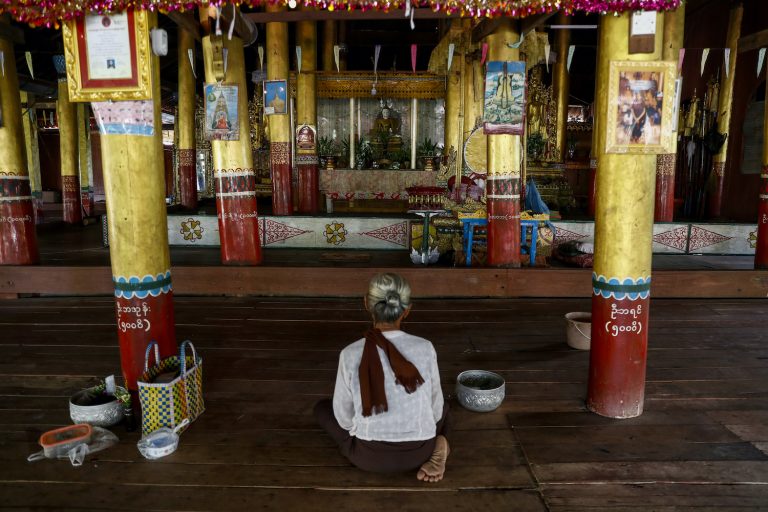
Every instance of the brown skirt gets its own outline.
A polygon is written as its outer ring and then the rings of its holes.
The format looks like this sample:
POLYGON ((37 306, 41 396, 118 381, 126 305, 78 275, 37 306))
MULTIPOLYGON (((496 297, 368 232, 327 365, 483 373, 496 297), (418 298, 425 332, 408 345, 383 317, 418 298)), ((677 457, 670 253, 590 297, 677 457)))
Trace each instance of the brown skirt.
MULTIPOLYGON (((350 436, 349 432, 340 426, 334 415, 331 399, 325 399, 318 402, 314 408, 314 416, 321 427, 331 436, 338 446, 342 454, 355 466, 366 471, 382 473, 404 472, 417 469, 429 459, 434 451, 435 445, 435 438, 422 441, 388 442, 384 441, 367 441, 350 436)), ((436 434, 448 437, 449 425, 449 407, 446 401, 443 410, 443 414, 436 426, 436 434)))

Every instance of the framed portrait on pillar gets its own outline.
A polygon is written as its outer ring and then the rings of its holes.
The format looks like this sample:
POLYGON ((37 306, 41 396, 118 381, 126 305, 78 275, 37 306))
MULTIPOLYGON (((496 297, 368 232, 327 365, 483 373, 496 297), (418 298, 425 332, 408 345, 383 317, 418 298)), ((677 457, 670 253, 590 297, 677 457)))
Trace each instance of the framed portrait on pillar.
POLYGON ((69 96, 72 102, 142 100, 152 99, 152 58, 149 33, 149 13, 139 10, 128 10, 120 13, 91 14, 63 23, 63 35, 69 96))
POLYGON ((666 154, 674 152, 676 138, 673 132, 673 121, 677 113, 675 102, 676 63, 660 61, 610 61, 610 68, 606 130, 606 153, 655 154, 666 154))

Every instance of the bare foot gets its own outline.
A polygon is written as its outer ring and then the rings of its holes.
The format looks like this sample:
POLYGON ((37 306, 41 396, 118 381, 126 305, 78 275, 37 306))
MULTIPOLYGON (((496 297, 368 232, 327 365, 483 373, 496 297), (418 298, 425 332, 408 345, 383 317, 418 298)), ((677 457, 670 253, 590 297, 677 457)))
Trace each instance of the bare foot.
POLYGON ((441 435, 436 437, 436 443, 434 451, 429 460, 422 465, 417 474, 417 479, 423 481, 433 483, 439 482, 444 477, 446 463, 450 450, 448 442, 444 436, 441 435))

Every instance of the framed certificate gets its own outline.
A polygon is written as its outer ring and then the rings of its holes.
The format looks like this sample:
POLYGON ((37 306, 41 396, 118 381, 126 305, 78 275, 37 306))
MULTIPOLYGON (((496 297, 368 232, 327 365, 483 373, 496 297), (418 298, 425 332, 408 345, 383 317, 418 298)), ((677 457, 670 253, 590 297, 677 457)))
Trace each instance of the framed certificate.
POLYGON ((114 100, 114 101, 151 99, 152 85, 152 64, 147 11, 129 10, 121 13, 91 14, 65 23, 63 29, 68 85, 70 101, 81 102, 114 100))

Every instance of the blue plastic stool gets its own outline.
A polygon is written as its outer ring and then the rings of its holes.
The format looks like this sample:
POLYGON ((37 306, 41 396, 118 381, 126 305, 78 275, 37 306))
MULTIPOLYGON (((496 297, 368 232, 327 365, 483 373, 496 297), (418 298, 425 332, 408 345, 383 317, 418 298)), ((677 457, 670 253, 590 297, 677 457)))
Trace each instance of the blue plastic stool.
MULTIPOLYGON (((521 252, 530 256, 529 266, 535 266, 536 249, 538 236, 538 230, 539 220, 520 220, 521 230, 521 252), (527 244, 528 235, 529 229, 531 241, 530 245, 527 244)), ((483 218, 462 218, 461 221, 463 225, 463 238, 466 266, 471 266, 471 257, 473 244, 474 228, 477 226, 487 226, 487 219, 483 218)), ((554 225, 551 228, 554 234, 554 225)))

